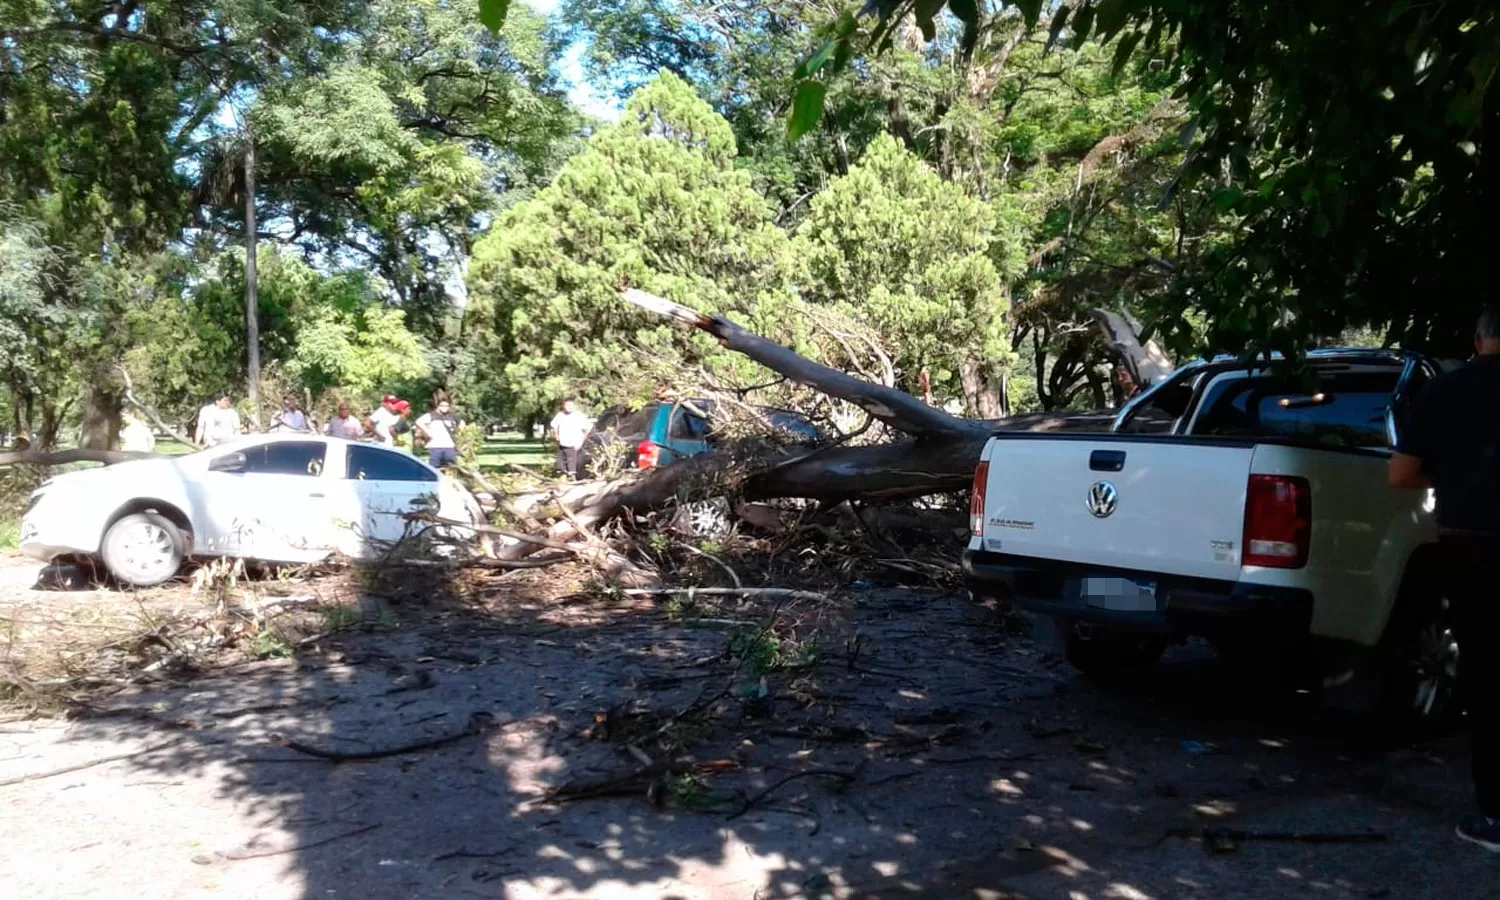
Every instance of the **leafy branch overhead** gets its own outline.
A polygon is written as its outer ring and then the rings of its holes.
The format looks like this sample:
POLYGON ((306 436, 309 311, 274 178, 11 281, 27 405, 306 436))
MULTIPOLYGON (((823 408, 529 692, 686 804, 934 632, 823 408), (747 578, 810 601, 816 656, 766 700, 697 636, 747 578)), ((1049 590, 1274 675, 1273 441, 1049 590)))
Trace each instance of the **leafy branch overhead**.
MULTIPOLYGON (((1500 111, 1491 88, 1500 72, 1500 6, 1493 4, 1346 3, 1339 0, 1280 0, 1186 4, 1169 0, 1072 0, 986 4, 962 0, 870 0, 854 28, 846 19, 831 20, 803 75, 832 82, 856 56, 878 59, 910 28, 935 48, 946 42, 939 14, 945 11, 961 23, 960 48, 968 54, 988 31, 1021 20, 1028 28, 1050 9, 1045 48, 1104 44, 1117 77, 1143 51, 1184 100, 1192 119, 1180 133, 1190 155, 1156 204, 1169 208, 1181 191, 1201 186, 1213 191, 1218 211, 1242 225, 1236 239, 1212 250, 1217 259, 1195 279, 1178 279, 1175 307, 1161 317, 1174 341, 1192 340, 1189 307, 1206 315, 1214 348, 1240 350, 1249 342, 1289 350, 1350 326, 1389 329, 1392 340, 1420 343, 1454 341, 1474 314, 1470 302, 1413 304, 1412 297, 1476 297, 1488 291, 1488 258, 1499 238, 1492 210, 1500 199, 1500 160, 1483 145, 1500 141, 1500 111)), ((808 135, 823 112, 799 84, 787 130, 794 136, 808 135)))

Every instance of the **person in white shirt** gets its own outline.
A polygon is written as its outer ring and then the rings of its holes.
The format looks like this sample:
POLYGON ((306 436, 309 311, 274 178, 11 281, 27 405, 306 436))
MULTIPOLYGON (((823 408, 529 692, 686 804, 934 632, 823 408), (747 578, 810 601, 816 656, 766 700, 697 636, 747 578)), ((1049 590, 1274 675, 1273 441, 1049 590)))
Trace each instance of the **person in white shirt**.
POLYGON ((195 442, 203 447, 213 447, 238 438, 241 432, 241 422, 237 411, 233 409, 228 393, 219 395, 213 403, 202 408, 199 413, 195 435, 195 442))
POLYGON ((560 474, 577 481, 579 452, 592 427, 592 421, 587 415, 576 409, 573 400, 563 400, 560 410, 551 421, 549 431, 552 438, 557 441, 559 447, 558 467, 560 474))
POLYGON ((425 440, 431 466, 441 469, 456 465, 458 461, 456 438, 462 422, 452 412, 451 402, 445 397, 439 395, 433 410, 420 416, 413 425, 417 434, 425 440))
POLYGON ((401 401, 395 395, 385 395, 381 407, 372 412, 367 419, 367 426, 369 431, 373 436, 376 442, 389 446, 394 446, 395 442, 394 427, 401 417, 397 411, 397 406, 401 401))
POLYGON ((301 410, 298 398, 293 394, 288 393, 284 398, 282 409, 274 416, 271 431, 311 432, 309 421, 305 413, 301 410))
POLYGON ((155 449, 156 440, 151 428, 133 415, 127 413, 124 417, 124 426, 121 433, 120 448, 126 452, 153 453, 155 449))

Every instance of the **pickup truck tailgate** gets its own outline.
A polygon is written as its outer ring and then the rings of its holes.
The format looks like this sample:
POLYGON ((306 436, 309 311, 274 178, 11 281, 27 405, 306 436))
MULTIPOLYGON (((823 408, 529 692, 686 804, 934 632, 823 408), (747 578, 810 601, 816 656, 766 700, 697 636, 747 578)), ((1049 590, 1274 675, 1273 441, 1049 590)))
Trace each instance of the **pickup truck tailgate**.
POLYGON ((985 458, 989 464, 984 511, 983 550, 1155 573, 1230 580, 1239 578, 1244 505, 1254 446, 1179 438, 1046 437, 1001 435, 989 443, 985 458))

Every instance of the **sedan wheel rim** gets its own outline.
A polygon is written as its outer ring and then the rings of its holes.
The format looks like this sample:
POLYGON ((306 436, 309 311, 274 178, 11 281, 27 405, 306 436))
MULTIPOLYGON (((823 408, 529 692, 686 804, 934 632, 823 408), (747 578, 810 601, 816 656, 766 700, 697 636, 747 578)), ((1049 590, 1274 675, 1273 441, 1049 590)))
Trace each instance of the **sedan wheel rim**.
POLYGON ((152 578, 170 575, 176 568, 176 551, 171 537, 164 528, 153 523, 142 522, 132 525, 121 534, 116 544, 118 555, 123 567, 131 574, 145 578, 152 578))

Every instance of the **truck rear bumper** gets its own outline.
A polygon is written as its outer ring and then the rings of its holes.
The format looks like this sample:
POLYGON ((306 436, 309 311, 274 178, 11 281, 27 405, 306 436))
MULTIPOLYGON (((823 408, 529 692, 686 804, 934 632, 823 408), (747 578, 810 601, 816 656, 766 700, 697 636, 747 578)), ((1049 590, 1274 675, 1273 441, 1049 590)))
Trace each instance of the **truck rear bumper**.
POLYGON ((976 593, 1008 597, 1020 609, 1065 620, 1121 629, 1185 636, 1230 637, 1241 640, 1298 638, 1308 635, 1314 602, 1310 590, 1170 575, 973 550, 965 550, 961 565, 967 586, 976 593), (1099 606, 1084 594, 1085 579, 1113 578, 1154 585, 1154 609, 1112 609, 1099 606))

